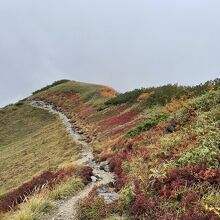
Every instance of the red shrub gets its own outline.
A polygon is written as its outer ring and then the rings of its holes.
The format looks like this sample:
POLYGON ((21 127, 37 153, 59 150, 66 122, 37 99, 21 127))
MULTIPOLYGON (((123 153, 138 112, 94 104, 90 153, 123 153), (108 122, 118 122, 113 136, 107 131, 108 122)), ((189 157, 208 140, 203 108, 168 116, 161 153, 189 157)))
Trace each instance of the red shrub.
POLYGON ((116 177, 115 186, 115 190, 118 191, 123 188, 126 184, 127 182, 127 178, 128 180, 127 176, 125 176, 121 174, 121 175, 116 177))
POLYGON ((112 157, 110 161, 110 167, 111 171, 114 171, 115 167, 120 167, 122 163, 122 161, 126 160, 126 158, 127 160, 130 153, 132 150, 132 145, 133 144, 129 143, 121 150, 122 151, 113 156, 112 157))
POLYGON ((164 215, 159 217, 158 220, 177 220, 177 215, 172 213, 168 213, 164 214, 164 215))
POLYGON ((157 207, 157 203, 154 198, 146 198, 145 195, 140 186, 140 182, 141 181, 137 180, 135 182, 134 180, 135 189, 134 191, 135 195, 135 199, 133 205, 131 209, 131 214, 132 214, 134 219, 141 219, 139 218, 145 216, 149 217, 147 219, 152 218, 150 219, 155 219, 155 215, 159 213, 155 212, 155 211, 157 207))
POLYGON ((121 115, 114 116, 101 122, 103 126, 111 126, 124 124, 132 120, 139 112, 140 111, 134 110, 133 111, 126 113, 125 113, 121 115))
POLYGON ((119 126, 121 127, 115 127, 117 128, 112 131, 112 135, 118 135, 118 136, 128 131, 132 128, 139 124, 142 120, 138 118, 138 119, 135 120, 125 125, 119 126))
POLYGON ((30 181, 24 184, 7 195, 0 203, 0 211, 4 212, 8 211, 16 205, 22 203, 25 199, 28 196, 32 194, 38 190, 39 189, 53 181, 54 179, 55 178, 53 173, 49 171, 47 171, 45 172, 39 176, 34 178, 30 181))
MULTIPOLYGON (((178 190, 181 186, 188 187, 193 185, 204 184, 208 187, 209 185, 214 187, 219 185, 220 178, 220 174, 219 170, 208 168, 205 164, 198 165, 192 165, 182 168, 177 168, 169 170, 166 177, 162 181, 156 180, 155 188, 163 198, 168 199, 166 198, 174 199, 180 202, 177 207, 186 210, 178 219, 183 220, 211 220, 209 219, 216 220, 220 218, 213 212, 206 213, 203 208, 199 206, 199 195, 197 192, 187 191, 187 190, 182 194, 178 194, 178 190)), ((165 217, 161 219, 166 219, 165 217)))
POLYGON ((199 206, 195 206, 189 209, 178 218, 181 220, 219 220, 219 216, 213 212, 204 213, 203 209, 201 209, 203 208, 199 206))
POLYGON ((177 214, 171 213, 167 213, 162 216, 157 219, 159 220, 193 220, 219 220, 219 216, 215 213, 211 211, 212 212, 205 213, 203 209, 198 205, 189 209, 184 213, 177 217, 177 214))
POLYGON ((117 168, 121 167, 122 161, 127 159, 129 155, 129 154, 132 150, 132 143, 128 143, 121 151, 122 152, 119 152, 115 155, 111 157, 110 164, 110 169, 112 172, 116 172, 115 171, 116 166, 117 168))
POLYGON ((112 158, 114 154, 110 152, 106 152, 108 153, 102 153, 99 157, 99 161, 102 162, 100 161, 105 161, 111 159, 112 158))
POLYGON ((167 177, 162 180, 163 181, 157 180, 156 186, 155 184, 157 190, 159 190, 161 195, 164 196, 170 195, 166 193, 169 190, 173 190, 177 189, 181 186, 190 186, 194 184, 205 183, 211 185, 216 186, 219 184, 220 180, 220 171, 218 170, 213 169, 209 168, 204 164, 199 164, 201 165, 192 165, 182 168, 175 168, 168 171, 167 177))
POLYGON ((150 153, 149 149, 145 147, 142 147, 138 149, 137 152, 137 156, 142 157, 146 162, 150 157, 150 153))
POLYGON ((134 184, 135 188, 134 190, 135 198, 134 203, 132 207, 131 213, 135 216, 140 216, 138 215, 143 214, 143 208, 145 203, 145 199, 144 196, 145 198, 143 191, 141 189, 140 184, 140 180, 134 180, 134 184))
POLYGON ((92 174, 92 169, 89 167, 84 166, 82 167, 65 169, 58 170, 57 172, 47 171, 36 177, 35 177, 30 181, 22 185, 8 194, 1 202, 0 200, 0 212, 6 212, 13 208, 17 205, 21 203, 29 196, 45 187, 47 187, 51 188, 55 185, 65 180, 67 177, 75 175, 81 177, 85 185, 86 184, 90 181, 90 178, 92 174))
POLYGON ((165 187, 164 185, 162 189, 160 189, 160 195, 166 197, 166 198, 170 198, 172 194, 172 190, 165 185, 165 187))
POLYGON ((115 157, 114 155, 110 161, 109 168, 111 172, 115 172, 116 175, 120 175, 121 174, 121 170, 122 160, 121 155, 115 155, 115 157), (120 169, 120 173, 119 171, 120 169))
POLYGON ((116 154, 111 157, 109 165, 110 171, 115 173, 116 175, 116 189, 119 190, 124 186, 126 182, 126 178, 122 171, 122 162, 126 160, 128 160, 129 157, 133 147, 132 143, 128 143, 120 152, 116 154))
POLYGON ((92 170, 93 169, 87 166, 83 166, 81 167, 80 167, 74 171, 74 175, 79 176, 82 180, 85 185, 87 185, 91 180, 91 176, 93 175, 92 170))
POLYGON ((127 141, 124 137, 120 137, 122 138, 119 138, 115 140, 114 141, 109 147, 113 150, 111 151, 118 150, 118 148, 123 148, 124 144, 125 145, 127 141))
POLYGON ((184 199, 179 203, 178 207, 184 208, 185 207, 191 207, 197 204, 199 199, 199 197, 197 193, 195 192, 184 192, 184 199))

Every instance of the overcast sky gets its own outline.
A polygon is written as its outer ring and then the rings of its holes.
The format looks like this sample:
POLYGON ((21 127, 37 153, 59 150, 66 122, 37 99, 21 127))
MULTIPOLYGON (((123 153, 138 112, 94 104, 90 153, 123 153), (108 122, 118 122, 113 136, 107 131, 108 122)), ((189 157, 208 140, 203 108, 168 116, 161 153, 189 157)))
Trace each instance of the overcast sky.
POLYGON ((56 80, 66 78, 80 81, 91 82, 109 85, 120 91, 128 90, 139 87, 144 87, 169 83, 194 84, 220 77, 220 0, 62 0, 38 0, 34 1, 26 0, 0 0, 0 106, 10 103, 29 95, 33 91, 56 80))

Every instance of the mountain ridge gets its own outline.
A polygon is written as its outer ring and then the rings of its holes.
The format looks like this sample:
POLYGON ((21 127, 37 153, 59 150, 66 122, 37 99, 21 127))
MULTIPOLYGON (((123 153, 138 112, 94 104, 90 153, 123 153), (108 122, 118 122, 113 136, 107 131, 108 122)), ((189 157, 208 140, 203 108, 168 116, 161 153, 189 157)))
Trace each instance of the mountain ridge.
MULTIPOLYGON (((73 127, 86 137, 93 149, 96 162, 101 163, 107 161, 109 168, 116 176, 116 180, 112 183, 110 189, 120 194, 120 199, 112 205, 106 204, 97 194, 97 190, 93 190, 91 194, 80 202, 78 211, 80 219, 118 219, 117 215, 122 215, 124 219, 202 219, 219 219, 219 189, 220 173, 219 169, 220 155, 219 143, 220 137, 219 129, 220 117, 219 107, 220 103, 220 80, 216 79, 197 86, 181 86, 168 84, 164 86, 138 89, 120 94, 113 89, 105 86, 64 80, 41 89, 28 98, 13 105, 0 109, 0 119, 4 120, 3 114, 7 114, 7 108, 11 108, 13 113, 24 106, 26 101, 43 101, 53 105, 60 111, 67 116, 73 127), (98 209, 101 205, 102 210, 98 209)), ((76 147, 76 158, 79 147, 76 147)), ((60 165, 58 161, 56 170, 60 165)))

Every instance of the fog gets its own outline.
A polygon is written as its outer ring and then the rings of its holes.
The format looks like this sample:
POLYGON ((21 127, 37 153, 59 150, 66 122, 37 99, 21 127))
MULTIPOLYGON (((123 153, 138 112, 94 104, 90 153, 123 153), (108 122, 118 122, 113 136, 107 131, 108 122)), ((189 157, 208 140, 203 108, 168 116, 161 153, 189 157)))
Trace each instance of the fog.
POLYGON ((193 85, 220 76, 220 0, 101 0, 67 0, 63 1, 53 0, 39 0, 35 1, 25 0, 0 0, 0 107, 30 95, 33 91, 53 82, 59 79, 69 79, 108 85, 113 87, 120 91, 130 90, 134 88, 173 83, 193 85))

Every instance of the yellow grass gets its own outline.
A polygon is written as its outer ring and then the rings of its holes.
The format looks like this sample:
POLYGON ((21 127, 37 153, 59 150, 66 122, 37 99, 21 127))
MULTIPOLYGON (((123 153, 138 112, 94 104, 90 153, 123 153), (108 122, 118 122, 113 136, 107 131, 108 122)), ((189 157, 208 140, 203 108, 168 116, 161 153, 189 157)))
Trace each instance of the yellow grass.
POLYGON ((0 186, 0 195, 12 190, 37 175, 48 169, 55 169, 63 163, 69 162, 74 159, 74 153, 77 149, 76 144, 68 137, 60 120, 46 111, 33 108, 25 104, 17 106, 10 106, 0 110, 0 186))
POLYGON ((18 210, 9 212, 5 214, 2 214, 2 218, 0 215, 0 220, 37 220, 41 219, 42 215, 46 213, 50 212, 54 205, 54 201, 56 200, 63 199, 71 195, 75 195, 79 190, 83 188, 84 185, 80 179, 76 177, 71 177, 64 182, 63 182, 58 185, 52 190, 51 191, 47 190, 39 194, 37 194, 31 197, 28 201, 24 203, 19 206, 18 210))

